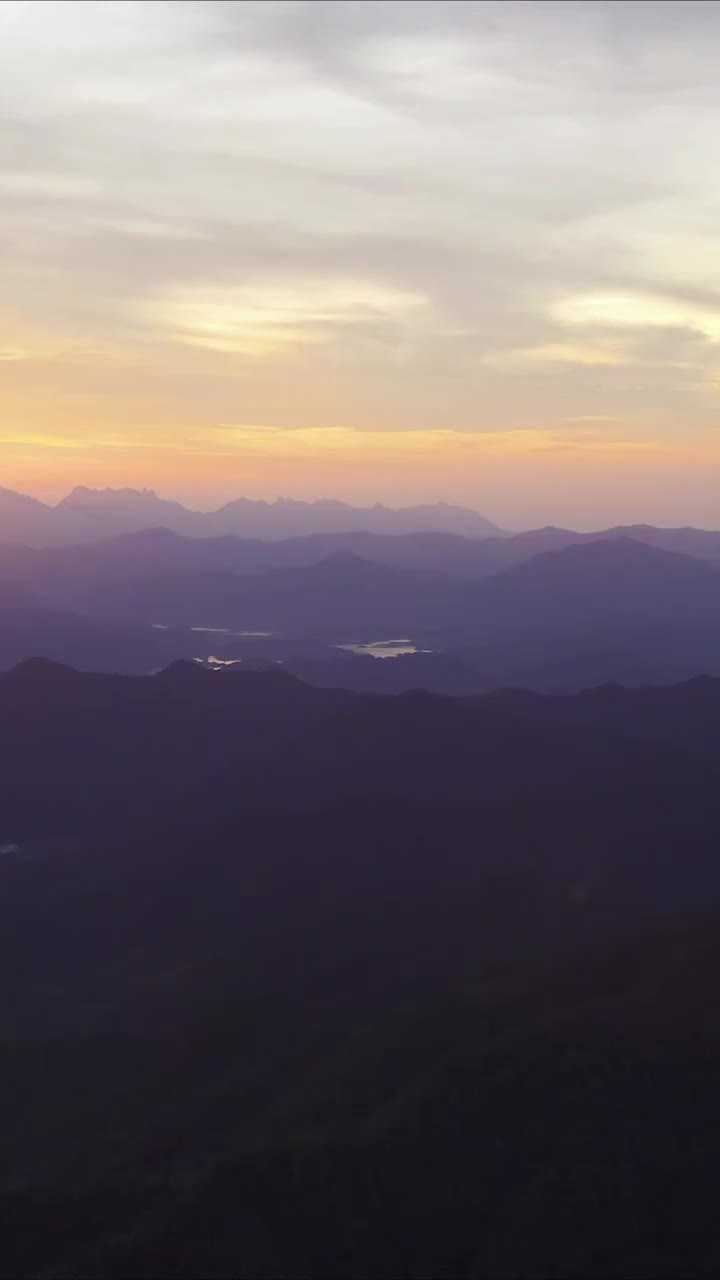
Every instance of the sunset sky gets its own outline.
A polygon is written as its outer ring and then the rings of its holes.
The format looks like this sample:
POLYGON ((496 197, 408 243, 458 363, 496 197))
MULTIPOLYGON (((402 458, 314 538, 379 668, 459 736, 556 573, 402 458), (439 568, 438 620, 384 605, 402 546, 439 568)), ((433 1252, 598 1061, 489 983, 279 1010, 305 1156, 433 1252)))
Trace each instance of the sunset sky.
POLYGON ((98 3, 93 0, 2 0, 0 15, 0 483, 54 501, 75 483, 142 486, 206 507, 240 494, 404 503, 442 499, 470 504, 507 527, 557 523, 591 526, 629 520, 720 526, 720 81, 720 3, 597 0, 414 0, 98 3))

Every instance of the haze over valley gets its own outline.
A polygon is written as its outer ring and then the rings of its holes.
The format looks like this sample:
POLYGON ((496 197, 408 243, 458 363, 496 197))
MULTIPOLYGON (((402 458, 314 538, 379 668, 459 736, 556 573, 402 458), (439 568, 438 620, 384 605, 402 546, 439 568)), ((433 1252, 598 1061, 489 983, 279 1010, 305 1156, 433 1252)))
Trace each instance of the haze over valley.
MULTIPOLYGON (((395 692, 419 686, 446 693, 471 694, 509 684, 546 691, 581 688, 608 682, 661 684, 720 671, 720 532, 631 526, 586 533, 550 528, 514 534, 486 529, 482 516, 441 506, 428 508, 440 528, 390 534, 371 529, 324 531, 329 509, 335 522, 411 526, 427 519, 427 510, 350 510, 333 503, 292 507, 293 519, 313 532, 268 540, 227 534, 208 536, 205 524, 190 537, 168 527, 134 529, 149 505, 152 517, 177 505, 139 494, 103 492, 93 498, 96 525, 133 531, 65 545, 31 546, 17 542, 0 543, 0 665, 7 667, 29 655, 43 656, 88 669, 150 673, 175 658, 263 664, 280 662, 310 682, 380 692, 395 692), (470 536, 452 531, 458 523, 483 531, 470 536)), ((248 505, 241 501, 230 505, 246 513, 248 505)), ((261 507, 263 521, 276 509, 261 507)))

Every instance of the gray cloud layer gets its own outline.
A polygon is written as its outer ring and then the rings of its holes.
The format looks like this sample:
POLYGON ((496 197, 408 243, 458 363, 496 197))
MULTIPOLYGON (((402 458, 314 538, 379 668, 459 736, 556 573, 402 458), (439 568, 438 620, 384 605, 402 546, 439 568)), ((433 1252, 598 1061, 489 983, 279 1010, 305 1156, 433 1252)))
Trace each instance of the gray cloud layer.
MULTIPOLYGON (((149 398, 183 366, 183 397, 207 423, 237 412, 286 426, 349 422, 361 429, 447 427, 483 431, 552 426, 594 418, 610 436, 668 439, 715 425, 720 324, 720 268, 717 250, 720 180, 713 164, 720 112, 720 4, 687 0, 499 0, 291 0, 111 3, 74 0, 5 0, 0 9, 0 347, 42 361, 75 355, 78 379, 89 377, 82 351, 124 351, 149 398), (313 388, 320 379, 336 388, 319 421, 313 388), (287 405, 278 407, 277 377, 292 389, 287 405)), ((122 398, 122 376, 111 366, 93 371, 95 394, 122 398)), ((20 378, 16 359, 3 361, 4 376, 20 378)))

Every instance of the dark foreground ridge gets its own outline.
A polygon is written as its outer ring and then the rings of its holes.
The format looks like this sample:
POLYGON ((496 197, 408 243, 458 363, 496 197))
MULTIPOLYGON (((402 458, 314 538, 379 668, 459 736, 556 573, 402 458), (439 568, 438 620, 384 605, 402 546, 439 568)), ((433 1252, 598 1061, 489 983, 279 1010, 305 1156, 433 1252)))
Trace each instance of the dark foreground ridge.
POLYGON ((720 948, 720 681, 706 678, 662 689, 605 687, 577 696, 545 697, 520 691, 460 700, 416 692, 389 699, 311 687, 282 669, 214 671, 179 661, 151 678, 89 674, 34 658, 0 678, 0 1010, 2 1275, 54 1277, 194 1277, 473 1280, 489 1277, 710 1277, 719 1270, 713 1171, 720 1017, 714 993, 720 948))

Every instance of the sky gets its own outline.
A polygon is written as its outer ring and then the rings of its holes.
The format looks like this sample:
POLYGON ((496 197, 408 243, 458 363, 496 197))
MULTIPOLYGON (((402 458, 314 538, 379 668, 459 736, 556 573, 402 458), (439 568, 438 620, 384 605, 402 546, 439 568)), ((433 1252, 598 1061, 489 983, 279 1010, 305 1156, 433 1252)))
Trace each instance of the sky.
POLYGON ((4 0, 0 5, 0 484, 55 501, 75 484, 144 486, 204 508, 242 494, 407 503, 442 500, 472 505, 507 528, 553 523, 589 527, 627 521, 720 526, 720 76, 720 4, 712 0, 359 0, 142 0, 4 0))

